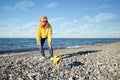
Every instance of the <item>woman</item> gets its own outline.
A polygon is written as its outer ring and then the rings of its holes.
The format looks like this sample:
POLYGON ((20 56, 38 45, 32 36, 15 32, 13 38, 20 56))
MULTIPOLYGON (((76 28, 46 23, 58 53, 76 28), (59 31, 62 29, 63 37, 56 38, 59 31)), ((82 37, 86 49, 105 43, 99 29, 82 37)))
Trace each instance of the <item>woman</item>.
POLYGON ((42 16, 40 19, 40 22, 37 28, 37 32, 36 37, 37 44, 40 50, 41 55, 42 55, 41 59, 44 59, 45 57, 44 49, 43 48, 45 40, 48 39, 48 44, 50 56, 51 60, 53 60, 53 55, 52 42, 52 28, 48 21, 48 18, 46 16, 42 16))

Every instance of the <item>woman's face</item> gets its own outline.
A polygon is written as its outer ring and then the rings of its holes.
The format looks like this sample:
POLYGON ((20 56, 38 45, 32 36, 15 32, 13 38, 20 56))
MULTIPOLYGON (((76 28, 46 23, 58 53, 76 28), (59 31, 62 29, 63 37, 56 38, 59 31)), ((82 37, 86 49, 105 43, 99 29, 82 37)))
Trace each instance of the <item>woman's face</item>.
POLYGON ((46 19, 42 21, 42 24, 43 26, 46 25, 47 21, 48 22, 46 19))
POLYGON ((40 20, 43 26, 45 26, 48 22, 47 17, 46 16, 42 16, 40 20))

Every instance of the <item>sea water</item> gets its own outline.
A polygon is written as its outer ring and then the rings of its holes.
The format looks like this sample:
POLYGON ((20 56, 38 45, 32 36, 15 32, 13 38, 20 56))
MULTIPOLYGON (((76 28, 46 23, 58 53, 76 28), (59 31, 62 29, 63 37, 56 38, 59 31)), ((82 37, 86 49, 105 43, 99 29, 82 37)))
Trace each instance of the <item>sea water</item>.
MULTIPOLYGON (((37 51, 38 49, 37 45, 36 40, 35 38, 0 38, 0 54, 10 53, 8 54, 13 53, 25 52, 32 51, 37 51)), ((52 43, 52 45, 53 49, 62 48, 74 48, 84 46, 95 45, 100 44, 104 44, 116 42, 120 42, 120 38, 53 38, 52 43)), ((46 49, 48 48, 47 41, 46 39, 44 46, 45 50, 46 49)))

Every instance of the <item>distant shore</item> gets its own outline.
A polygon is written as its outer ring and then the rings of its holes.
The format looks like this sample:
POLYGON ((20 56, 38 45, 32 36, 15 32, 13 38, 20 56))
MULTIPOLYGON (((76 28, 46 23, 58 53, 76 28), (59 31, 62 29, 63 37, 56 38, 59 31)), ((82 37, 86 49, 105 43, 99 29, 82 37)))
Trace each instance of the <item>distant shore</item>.
POLYGON ((101 45, 97 45, 82 47, 71 48, 63 49, 55 49, 54 51, 54 55, 57 55, 61 57, 61 61, 56 65, 55 66, 49 58, 48 59, 49 55, 48 50, 45 51, 47 59, 43 60, 40 60, 40 55, 39 51, 34 51, 29 54, 28 53, 16 55, 6 56, 0 56, 0 76, 0 80, 5 80, 9 79, 14 80, 14 79, 23 80, 21 79, 29 80, 33 79, 40 80, 67 80, 71 79, 80 80, 116 80, 120 79, 120 42, 116 42, 116 43, 105 44, 101 45))

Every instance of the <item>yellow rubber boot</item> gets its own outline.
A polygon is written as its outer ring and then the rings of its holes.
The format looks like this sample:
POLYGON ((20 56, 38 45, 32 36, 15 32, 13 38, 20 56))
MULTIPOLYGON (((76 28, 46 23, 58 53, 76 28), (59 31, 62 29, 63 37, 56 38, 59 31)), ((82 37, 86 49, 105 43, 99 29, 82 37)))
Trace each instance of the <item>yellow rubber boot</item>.
POLYGON ((54 57, 53 62, 53 64, 57 64, 60 60, 60 57, 55 55, 54 55, 53 59, 54 57))

